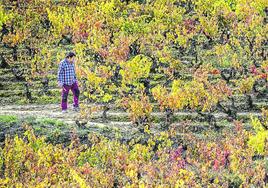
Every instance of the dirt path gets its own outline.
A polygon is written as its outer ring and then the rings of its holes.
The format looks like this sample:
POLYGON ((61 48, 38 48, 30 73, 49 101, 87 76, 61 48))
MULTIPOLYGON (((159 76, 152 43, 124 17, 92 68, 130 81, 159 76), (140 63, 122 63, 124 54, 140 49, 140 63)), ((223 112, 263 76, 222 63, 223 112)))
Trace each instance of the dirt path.
POLYGON ((56 104, 38 105, 32 104, 34 105, 13 105, 1 106, 0 109, 0 115, 8 115, 27 116, 33 116, 39 118, 43 117, 59 119, 67 123, 74 123, 76 119, 80 117, 80 113, 76 112, 71 109, 69 109, 67 113, 63 114, 61 111, 60 106, 56 104))
MULTIPOLYGON (((38 104, 31 104, 27 105, 11 105, 1 106, 0 109, 0 115, 7 115, 28 116, 33 116, 38 118, 41 117, 55 118, 67 123, 75 123, 75 121, 80 119, 80 114, 81 113, 73 111, 69 106, 68 112, 64 114, 61 111, 60 105, 58 104, 36 105, 38 104)), ((109 116, 128 116, 128 112, 118 112, 110 111, 106 114, 109 116)), ((257 116, 261 115, 261 113, 255 112, 240 112, 239 111, 238 116, 248 116, 253 115, 257 116)), ((174 115, 181 116, 192 115, 194 116, 198 114, 194 112, 176 112, 174 115)), ((217 118, 218 117, 226 117, 226 114, 222 113, 216 113, 213 115, 217 118)), ((160 112, 154 112, 153 111, 152 116, 163 116, 164 114, 160 112)), ((100 116, 102 112, 96 112, 98 113, 93 113, 94 116, 100 116)), ((120 122, 110 122, 112 124, 119 123, 121 123, 120 122)), ((122 123, 126 123, 128 124, 131 122, 121 122, 122 123)))

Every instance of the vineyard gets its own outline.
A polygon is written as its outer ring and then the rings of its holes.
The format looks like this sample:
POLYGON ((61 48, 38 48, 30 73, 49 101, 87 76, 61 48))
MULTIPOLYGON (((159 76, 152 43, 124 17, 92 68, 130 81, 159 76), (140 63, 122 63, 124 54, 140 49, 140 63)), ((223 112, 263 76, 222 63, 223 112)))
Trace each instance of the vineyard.
POLYGON ((60 0, 1 0, 0 5, 0 171, 0 187, 164 187, 266 187, 268 183, 268 0, 60 0), (76 53, 75 69, 80 90, 79 102, 80 112, 71 111, 72 93, 68 97, 68 113, 62 114, 60 108, 62 88, 58 86, 57 77, 59 64, 70 50, 76 53))

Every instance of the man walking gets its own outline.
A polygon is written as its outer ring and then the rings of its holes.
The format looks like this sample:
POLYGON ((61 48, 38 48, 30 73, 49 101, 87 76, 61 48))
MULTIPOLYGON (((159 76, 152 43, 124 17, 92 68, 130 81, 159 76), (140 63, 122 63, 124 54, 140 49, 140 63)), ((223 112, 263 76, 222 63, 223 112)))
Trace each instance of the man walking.
POLYGON ((74 65, 75 60, 75 56, 76 56, 74 52, 69 52, 65 58, 65 59, 62 60, 59 65, 57 77, 59 87, 63 88, 62 89, 62 91, 61 98, 62 96, 61 103, 62 112, 65 113, 67 112, 67 101, 70 88, 73 94, 73 108, 75 111, 79 111, 79 96, 80 92, 78 87, 78 83, 75 71, 75 63, 74 65))

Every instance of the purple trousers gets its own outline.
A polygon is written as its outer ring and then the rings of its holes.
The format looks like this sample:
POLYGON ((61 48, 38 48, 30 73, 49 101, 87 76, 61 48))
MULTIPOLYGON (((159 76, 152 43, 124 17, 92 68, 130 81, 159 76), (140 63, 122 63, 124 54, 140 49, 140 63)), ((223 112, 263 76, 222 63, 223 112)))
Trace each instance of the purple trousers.
POLYGON ((62 95, 61 106, 62 110, 66 110, 67 108, 67 102, 69 90, 71 89, 71 90, 73 94, 73 107, 79 107, 79 98, 80 90, 79 90, 77 82, 73 83, 72 85, 68 85, 64 84, 62 88, 62 95))

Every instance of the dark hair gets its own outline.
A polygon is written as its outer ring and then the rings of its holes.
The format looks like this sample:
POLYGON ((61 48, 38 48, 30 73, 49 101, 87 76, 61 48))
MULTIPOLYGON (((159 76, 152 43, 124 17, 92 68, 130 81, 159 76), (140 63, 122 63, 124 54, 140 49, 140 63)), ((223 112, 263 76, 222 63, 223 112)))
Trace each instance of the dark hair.
POLYGON ((77 55, 73 52, 68 52, 66 56, 66 58, 71 58, 77 55))

